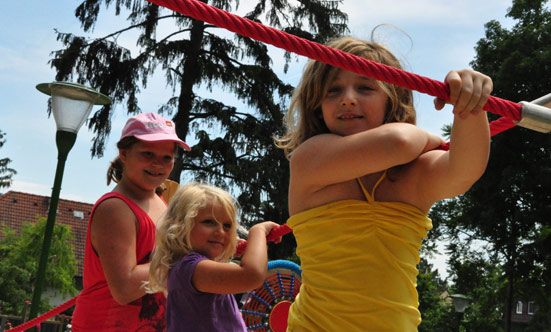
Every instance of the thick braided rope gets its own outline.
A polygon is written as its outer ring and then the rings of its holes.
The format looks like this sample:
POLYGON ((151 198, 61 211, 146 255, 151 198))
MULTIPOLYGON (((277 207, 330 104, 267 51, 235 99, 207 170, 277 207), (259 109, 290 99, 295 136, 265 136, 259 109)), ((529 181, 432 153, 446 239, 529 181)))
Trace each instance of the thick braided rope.
MULTIPOLYGON (((310 41, 227 12, 196 0, 146 0, 188 16, 226 29, 239 34, 286 50, 294 53, 378 80, 400 86, 449 101, 449 88, 445 83, 356 56, 352 54, 310 41)), ((505 117, 490 123, 490 130, 493 135, 515 126, 513 121, 520 122, 522 105, 506 100, 491 96, 485 105, 484 110, 501 115, 505 117)), ((269 241, 292 231, 286 224, 273 229, 267 239, 269 241)), ((241 242, 237 248, 237 254, 241 254, 245 250, 246 242, 241 242)), ((449 142, 439 147, 445 150, 449 149, 449 142)))
MULTIPOLYGON (((269 234, 266 239, 267 242, 273 241, 278 238, 291 232, 292 230, 286 224, 275 227, 274 227, 269 234)), ((236 256, 241 255, 245 250, 247 243, 246 241, 239 243, 236 249, 236 256)))
MULTIPOLYGON (((196 0, 147 0, 153 3, 165 7, 196 19, 210 23, 247 37, 284 49, 291 52, 378 80, 397 85, 445 100, 449 100, 449 89, 445 83, 369 60, 314 42, 287 33, 235 15, 196 0)), ((506 100, 491 96, 485 106, 484 110, 504 116, 518 122, 521 118, 522 105, 506 100)))
POLYGON ((66 302, 35 318, 22 324, 8 330, 5 332, 18 332, 23 331, 29 329, 54 316, 58 314, 75 305, 78 296, 76 296, 66 302))

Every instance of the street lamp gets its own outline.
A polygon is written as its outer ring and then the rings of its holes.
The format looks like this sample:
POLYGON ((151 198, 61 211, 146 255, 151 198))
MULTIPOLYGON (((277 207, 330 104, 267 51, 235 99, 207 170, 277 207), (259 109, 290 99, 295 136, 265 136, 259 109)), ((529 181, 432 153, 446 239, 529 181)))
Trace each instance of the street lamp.
POLYGON ((457 312, 459 316, 458 323, 457 331, 460 331, 460 327, 464 312, 471 299, 471 298, 465 295, 461 294, 454 294, 449 296, 453 299, 452 300, 455 308, 455 312, 457 312))
POLYGON ((56 136, 56 143, 58 151, 58 161, 55 176, 54 184, 51 195, 42 249, 35 282, 29 315, 29 319, 34 319, 37 315, 44 283, 46 269, 56 215, 63 173, 67 156, 76 141, 77 132, 88 117, 93 105, 103 105, 111 103, 110 98, 85 86, 79 84, 67 82, 40 83, 36 87, 39 91, 51 96, 51 104, 57 129, 56 136))

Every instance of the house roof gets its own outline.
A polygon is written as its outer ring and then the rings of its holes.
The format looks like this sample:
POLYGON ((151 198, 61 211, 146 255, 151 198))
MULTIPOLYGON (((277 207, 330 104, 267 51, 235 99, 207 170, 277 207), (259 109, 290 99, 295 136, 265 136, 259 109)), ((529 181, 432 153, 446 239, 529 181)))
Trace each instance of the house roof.
MULTIPOLYGON (((39 215, 47 219, 50 197, 14 191, 10 191, 0 196, 0 229, 5 225, 15 231, 18 235, 25 221, 32 222, 36 222, 39 215)), ((87 227, 93 204, 86 203, 62 199, 59 199, 57 211, 57 222, 63 224, 70 226, 73 233, 74 238, 72 242, 74 249, 75 258, 78 263, 78 269, 77 276, 82 276, 83 272, 84 252, 87 227)))

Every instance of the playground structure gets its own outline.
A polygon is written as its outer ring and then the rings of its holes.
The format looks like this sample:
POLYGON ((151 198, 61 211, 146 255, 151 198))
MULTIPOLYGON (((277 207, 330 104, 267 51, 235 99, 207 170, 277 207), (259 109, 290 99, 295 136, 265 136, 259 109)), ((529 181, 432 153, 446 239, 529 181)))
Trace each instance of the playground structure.
MULTIPOLYGON (((445 100, 449 99, 449 90, 445 83, 437 81, 365 59, 309 41, 226 12, 196 0, 147 0, 154 3, 199 20, 207 22, 234 32, 325 63, 375 79, 425 93, 445 100)), ((294 263, 285 261, 274 261, 269 263, 269 275, 262 287, 241 296, 243 318, 250 330, 279 332, 285 330, 288 310, 300 288, 300 269, 294 263)), ((495 135, 517 125, 543 133, 551 133, 551 110, 545 106, 551 102, 551 93, 531 102, 516 103, 491 96, 483 110, 503 116, 490 124, 491 134, 495 135)), ((76 297, 58 307, 30 321, 9 330, 12 332, 23 331, 75 305, 76 297)), ((268 238, 268 241, 291 232, 289 227, 283 225, 274 229, 268 238)), ((246 243, 242 243, 238 248, 238 253, 244 250, 246 243)), ((442 149, 448 148, 445 144, 442 149)))

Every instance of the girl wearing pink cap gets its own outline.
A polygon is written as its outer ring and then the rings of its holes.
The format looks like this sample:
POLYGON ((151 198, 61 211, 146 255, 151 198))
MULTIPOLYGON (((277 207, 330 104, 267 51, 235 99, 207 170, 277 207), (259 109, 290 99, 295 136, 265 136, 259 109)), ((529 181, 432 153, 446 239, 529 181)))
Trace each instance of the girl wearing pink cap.
POLYGON ((83 290, 78 297, 72 323, 73 331, 165 331, 165 311, 166 299, 162 293, 147 294, 141 285, 148 280, 150 254, 154 246, 156 222, 166 209, 166 203, 160 196, 159 188, 168 177, 173 167, 173 161, 177 146, 189 151, 189 146, 177 137, 173 122, 153 113, 146 113, 130 118, 123 129, 121 138, 117 145, 120 154, 111 164, 107 173, 107 185, 112 181, 117 183, 113 191, 104 195, 96 203, 91 214, 86 237, 83 285, 83 290))

